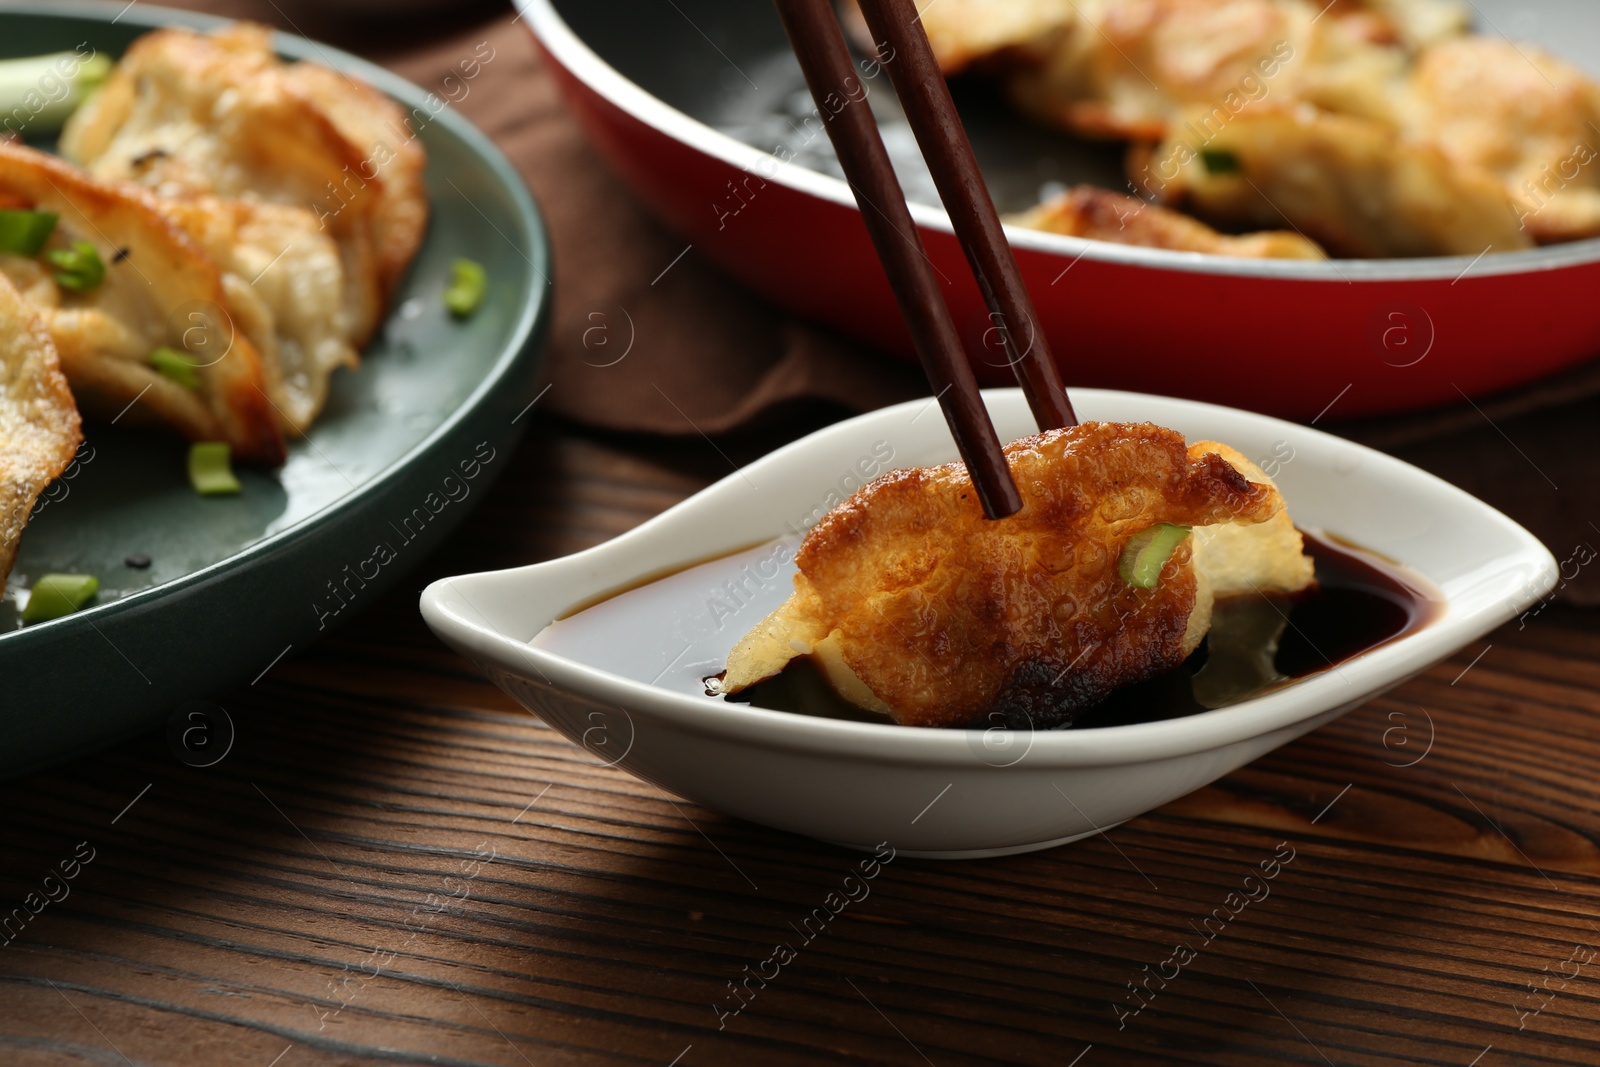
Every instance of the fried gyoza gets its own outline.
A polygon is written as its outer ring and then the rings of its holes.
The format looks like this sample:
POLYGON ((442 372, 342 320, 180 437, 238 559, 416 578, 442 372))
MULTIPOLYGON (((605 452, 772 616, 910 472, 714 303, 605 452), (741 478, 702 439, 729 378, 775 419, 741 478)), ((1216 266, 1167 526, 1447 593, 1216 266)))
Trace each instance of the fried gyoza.
POLYGON ((796 655, 811 655, 844 698, 911 726, 961 726, 979 722, 1042 726, 1060 724, 1119 688, 1173 668, 1195 650, 1209 628, 1213 596, 1206 574, 1196 565, 1194 537, 1177 544, 1153 589, 1134 588, 1119 574, 1119 557, 1131 538, 1155 525, 1265 524, 1257 540, 1201 550, 1261 557, 1237 573, 1220 568, 1233 585, 1255 572, 1273 589, 1303 588, 1312 578, 1297 532, 1283 519, 1283 500, 1268 478, 1253 481, 1206 443, 1187 448, 1180 433, 1147 424, 1089 423, 1018 440, 1004 449, 1025 506, 1009 519, 987 521, 963 464, 894 471, 865 486, 811 529, 798 552, 794 595, 741 641, 730 655, 721 691, 733 693, 777 672, 796 655))
MULTIPOLYGON (((1312 585, 1314 580, 1314 560, 1304 552, 1304 540, 1285 506, 1280 508, 1271 518, 1259 523, 1228 522, 1194 527, 1193 532, 1195 567, 1217 600, 1250 595, 1299 593, 1312 585)), ((1259 466, 1231 447, 1216 441, 1201 441, 1189 447, 1190 459, 1208 454, 1218 455, 1253 485, 1275 487, 1273 480, 1259 466)))
POLYGON ((941 0, 923 5, 923 23, 948 74, 976 65, 998 73, 1016 103, 1034 116, 1087 136, 1135 141, 1129 178, 1138 193, 1164 203, 1191 205, 1205 220, 1227 227, 1292 227, 1342 256, 1474 255, 1600 234, 1600 84, 1538 48, 1468 33, 1470 7, 1452 0, 1032 0, 941 0), (1205 172, 1194 160, 1200 150, 1246 158, 1245 174, 1205 172), (1189 161, 1175 185, 1172 154, 1182 146, 1189 161))
POLYGON ((1475 255, 1600 234, 1600 166, 1591 166, 1600 156, 1600 89, 1575 69, 1535 49, 1472 36, 1446 40, 1425 50, 1397 98, 1395 124, 1303 108, 1266 108, 1245 112, 1214 128, 1205 113, 1174 126, 1171 138, 1148 155, 1134 153, 1136 181, 1169 202, 1185 204, 1207 219, 1238 227, 1287 222, 1342 256, 1475 255), (1207 165, 1206 156, 1229 164, 1221 169, 1207 165))
POLYGON ((235 325, 250 339, 260 353, 266 388, 283 429, 303 433, 324 405, 330 373, 339 366, 354 368, 360 361, 354 343, 363 313, 360 296, 350 284, 336 241, 320 229, 312 212, 295 206, 207 197, 164 201, 162 206, 200 245, 222 270, 222 281, 235 325))
POLYGON ((78 411, 59 366, 57 354, 49 333, 16 289, 0 274, 0 586, 11 570, 24 528, 40 492, 69 465, 81 438, 78 411))
POLYGON ((86 413, 169 427, 196 441, 226 441, 239 459, 266 464, 282 463, 285 445, 267 396, 259 355, 249 338, 232 330, 221 272, 199 247, 164 211, 157 200, 137 188, 91 180, 62 160, 22 146, 0 143, 0 196, 7 205, 56 213, 60 218, 45 250, 87 240, 105 265, 104 281, 84 293, 60 286, 49 264, 20 255, 0 255, 0 269, 31 304, 53 339, 79 407, 86 413), (151 363, 152 353, 162 346, 196 355, 198 387, 192 388, 158 372, 151 363))
POLYGON ((1270 231, 1237 236, 1225 235, 1189 217, 1135 198, 1088 186, 1078 186, 1029 211, 1007 218, 1008 223, 1039 230, 1122 244, 1249 258, 1326 259, 1325 254, 1315 243, 1298 234, 1285 231, 1270 231))
POLYGON ((1245 112, 1197 146, 1180 137, 1158 147, 1151 170, 1164 180, 1160 187, 1162 197, 1192 209, 1203 218, 1225 224, 1253 228, 1289 224, 1337 255, 1372 258, 1441 255, 1470 255, 1532 247, 1500 183, 1482 171, 1457 165, 1435 146, 1410 142, 1380 123, 1305 108, 1245 112))
POLYGON ((1551 242, 1600 235, 1600 87, 1574 67, 1533 46, 1480 36, 1446 42, 1426 51, 1419 60, 1403 112, 1403 131, 1414 140, 1433 144, 1457 165, 1491 174, 1503 183, 1526 230, 1538 241, 1551 242))
POLYGON ((1224 122, 1270 97, 1278 105, 1304 102, 1338 112, 1386 118, 1392 114, 1395 96, 1415 47, 1465 26, 1464 8, 1437 0, 1340 0, 1331 4, 1306 0, 1038 0, 1014 5, 1004 0, 941 0, 923 5, 923 22, 942 66, 949 74, 981 60, 1002 68, 1008 90, 1019 105, 1035 116, 1087 136, 1154 141, 1164 138, 1180 115, 1203 106, 1224 122))
POLYGON ((1457 0, 1362 0, 1359 5, 1384 17, 1402 42, 1414 51, 1463 35, 1470 29, 1472 6, 1457 0))
POLYGON ((62 152, 97 176, 136 182, 170 198, 209 195, 294 205, 308 210, 339 239, 348 279, 369 301, 354 342, 363 344, 377 320, 379 307, 408 265, 421 240, 428 212, 420 177, 425 159, 400 107, 370 87, 314 64, 281 62, 272 51, 270 30, 255 24, 235 23, 210 35, 173 27, 153 32, 135 41, 100 91, 71 117, 60 140, 62 152))
MULTIPOLYGON (((1081 23, 1081 10, 1068 0, 917 0, 921 23, 941 68, 947 75, 958 73, 973 65, 1001 57, 1008 62, 1019 64, 1043 63, 1081 23)), ((862 47, 871 46, 870 34, 857 6, 851 2, 847 6, 847 24, 862 47)))
POLYGON ((293 90, 318 106, 346 141, 360 151, 364 166, 358 176, 375 173, 379 191, 373 207, 374 239, 384 293, 391 293, 413 258, 423 238, 428 220, 428 206, 423 179, 426 157, 421 145, 408 130, 406 114, 398 105, 372 87, 317 64, 301 62, 282 67, 282 78, 293 90))

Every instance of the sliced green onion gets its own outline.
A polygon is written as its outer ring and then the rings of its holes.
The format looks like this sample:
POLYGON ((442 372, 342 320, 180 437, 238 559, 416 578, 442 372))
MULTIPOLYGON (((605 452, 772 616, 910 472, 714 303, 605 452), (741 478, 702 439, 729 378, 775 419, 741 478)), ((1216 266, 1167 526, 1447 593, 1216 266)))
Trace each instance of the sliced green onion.
POLYGON ((152 351, 148 359, 152 368, 162 375, 190 389, 199 389, 200 380, 196 370, 197 365, 187 353, 167 346, 161 346, 152 351))
POLYGON ((487 282, 485 269, 479 264, 466 258, 458 258, 453 261, 451 281, 444 294, 444 301, 451 314, 458 318, 468 317, 480 306, 486 294, 487 282))
POLYGON ((1190 527, 1163 523, 1144 529, 1128 541, 1119 560, 1119 574, 1126 583, 1139 588, 1151 589, 1156 586, 1160 575, 1174 551, 1190 533, 1190 527))
POLYGON ((1212 176, 1238 173, 1242 171, 1242 165, 1238 156, 1230 151, 1215 149, 1202 149, 1199 154, 1202 161, 1208 173, 1212 176))
POLYGON ((30 138, 36 138, 55 133, 90 92, 106 80, 113 67, 110 57, 97 52, 85 58, 76 52, 67 51, 35 56, 0 60, 0 135, 11 133, 30 138))
POLYGON ((95 576, 76 574, 46 574, 35 582, 22 615, 25 625, 42 622, 72 614, 85 605, 97 593, 99 582, 95 576))
POLYGON ((88 292, 99 286, 104 280, 105 266, 94 246, 86 240, 76 240, 70 248, 52 249, 45 253, 44 259, 57 269, 54 273, 54 278, 62 287, 77 292, 88 292))
POLYGON ((0 211, 0 252, 9 253, 32 257, 37 255, 53 231, 58 220, 57 213, 9 209, 0 211))
POLYGON ((105 82, 114 68, 114 64, 110 57, 101 53, 97 53, 81 63, 75 82, 75 87, 78 91, 79 101, 105 82))
POLYGON ((188 457, 188 472, 191 483, 197 493, 204 496, 211 495, 238 494, 241 490, 241 486, 231 469, 230 460, 230 446, 223 442, 200 442, 191 445, 188 457))

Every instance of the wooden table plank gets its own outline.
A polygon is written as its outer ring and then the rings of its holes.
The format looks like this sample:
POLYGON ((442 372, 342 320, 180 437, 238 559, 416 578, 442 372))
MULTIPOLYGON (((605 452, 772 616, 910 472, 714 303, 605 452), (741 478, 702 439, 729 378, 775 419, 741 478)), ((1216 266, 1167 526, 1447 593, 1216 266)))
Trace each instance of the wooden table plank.
MULTIPOLYGON (((1552 608, 1216 783, 1096 838, 1046 852, 962 864, 895 858, 857 902, 809 942, 794 930, 859 859, 840 849, 740 822, 665 795, 557 737, 435 640, 416 615, 415 592, 431 577, 553 558, 617 535, 805 428, 802 419, 728 442, 603 439, 568 426, 539 424, 462 529, 410 582, 318 645, 275 664, 258 684, 217 698, 238 729, 233 749, 213 768, 186 767, 154 736, 0 787, 0 921, 0 1064, 682 1064, 1262 1064, 1588 1065, 1600 1062, 1600 794, 1595 713, 1600 710, 1600 618, 1552 608), (731 989, 783 939, 800 953, 735 1016, 731 989), (85 843, 94 855, 35 917, 24 902, 85 843), (1216 916, 1261 863, 1290 852, 1264 898, 1216 916), (1196 953, 1176 974, 1167 962, 1180 942, 1196 953)), ((371 40, 309 4, 270 0, 183 1, 297 28, 405 66, 404 29, 371 40)), ((492 5, 476 5, 450 40, 521 39, 492 5)), ((502 138, 526 136, 522 102, 505 98, 490 109, 502 138)))
MULTIPOLYGON (((1566 964, 1576 946, 1600 946, 1594 715, 1600 702, 1600 621, 1551 609, 1521 631, 1515 624, 1385 697, 1193 794, 1095 839, 1033 855, 956 864, 895 858, 859 901, 808 943, 794 930, 859 857, 702 810, 593 760, 517 707, 429 635, 415 612, 415 591, 430 576, 544 559, 615 536, 727 470, 705 442, 607 442, 564 426, 539 426, 457 537, 408 584, 325 641, 276 665, 259 684, 219 698, 238 730, 233 750, 211 769, 185 767, 154 736, 0 787, 10 816, 0 834, 0 901, 17 904, 84 840, 96 851, 69 886, 0 951, 0 1060, 7 1062, 316 1064, 427 1063, 864 1064, 1177 1064, 1587 1064, 1600 1061, 1600 962, 1566 964), (782 939, 800 946, 798 957, 734 1016, 730 989, 782 939), (1203 924, 1263 861, 1291 851, 1264 898, 1203 924), (1181 941, 1197 953, 1175 976, 1155 977, 1181 941)), ((723 446, 741 463, 771 443, 752 439, 723 446)))

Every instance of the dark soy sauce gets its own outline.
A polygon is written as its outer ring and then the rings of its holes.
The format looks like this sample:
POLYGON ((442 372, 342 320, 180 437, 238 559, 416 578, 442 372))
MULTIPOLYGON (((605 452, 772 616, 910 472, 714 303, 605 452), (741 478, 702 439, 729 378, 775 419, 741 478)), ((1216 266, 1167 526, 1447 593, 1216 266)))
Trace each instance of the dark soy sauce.
MULTIPOLYGON (((1078 713, 1068 728, 1093 728, 1172 719, 1241 702, 1321 672, 1426 626, 1442 609, 1440 597, 1385 559, 1332 536, 1306 533, 1306 552, 1314 558, 1317 587, 1296 597, 1247 597, 1218 602, 1208 638, 1184 664, 1155 678, 1123 688, 1099 704, 1078 713)), ((881 723, 888 720, 838 699, 808 659, 793 661, 782 674, 751 687, 728 701, 822 717, 881 723)))

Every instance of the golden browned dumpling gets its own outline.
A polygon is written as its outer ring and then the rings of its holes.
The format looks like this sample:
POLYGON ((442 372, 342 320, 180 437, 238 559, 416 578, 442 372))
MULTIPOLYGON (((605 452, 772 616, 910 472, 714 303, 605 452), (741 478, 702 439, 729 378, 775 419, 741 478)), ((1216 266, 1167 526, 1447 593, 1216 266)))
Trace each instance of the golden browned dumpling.
POLYGON ((362 298, 350 282, 336 242, 319 227, 312 212, 295 206, 203 196, 190 199, 162 200, 161 207, 191 235, 218 266, 235 327, 250 339, 260 354, 266 389, 283 430, 302 434, 322 409, 333 369, 358 366, 357 337, 361 334, 362 298))
MULTIPOLYGON (((980 720, 1037 726, 1057 725, 1113 691, 1179 665, 1198 645, 1209 627, 1213 598, 1207 578, 1195 564, 1195 538, 1184 538, 1170 551, 1152 588, 1129 584, 1118 564, 1128 543, 1156 526, 1266 525, 1251 546, 1211 546, 1213 554, 1248 552, 1270 561, 1259 574, 1267 592, 1304 588, 1312 578, 1297 532, 1283 519, 1283 500, 1269 480, 1253 481, 1208 444, 1187 447, 1180 433, 1147 424, 1091 423, 1016 440, 1004 449, 1025 506, 999 522, 986 520, 963 464, 891 472, 866 486, 816 524, 800 547, 794 596, 746 636, 730 655, 721 690, 733 693, 777 672, 796 655, 811 655, 843 697, 910 726, 964 726, 980 720)), ((1222 565, 1217 571, 1238 585, 1241 573, 1222 565)))
POLYGON ((1487 172, 1503 184, 1526 231, 1541 243, 1600 235, 1600 87, 1577 69, 1538 48, 1485 37, 1470 37, 1444 42, 1422 53, 1413 79, 1402 126, 1408 137, 1434 145, 1457 166, 1487 172))
POLYGON ((284 443, 266 391, 259 355, 248 337, 232 328, 221 273, 198 245, 165 214, 156 200, 136 187, 93 181, 60 159, 22 146, 0 143, 0 199, 8 206, 56 213, 60 218, 43 252, 87 242, 104 268, 104 279, 81 292, 62 286, 56 269, 40 258, 0 254, 0 271, 23 294, 50 334, 78 404, 85 413, 173 429, 194 441, 226 441, 241 460, 274 465, 284 461, 284 443), (192 385, 161 372, 154 361, 160 347, 193 354, 192 385))
POLYGON ((1385 18, 1396 36, 1409 47, 1416 50, 1463 35, 1469 31, 1473 12, 1469 5, 1455 0, 1363 0, 1358 6, 1385 18))
POLYGON ((1484 172, 1458 165, 1432 145, 1408 142, 1392 129, 1376 122, 1304 108, 1247 112, 1236 117, 1213 137, 1196 143, 1179 136, 1156 148, 1152 170, 1163 180, 1161 195, 1208 220, 1245 229, 1289 225, 1337 255, 1370 258, 1477 254, 1531 247, 1501 184, 1484 172))
POLYGON ((49 333, 16 289, 0 274, 0 586, 11 570, 24 528, 40 492, 69 465, 81 440, 79 417, 49 333))
POLYGON ((1391 116, 1413 52, 1423 44, 1461 31, 1466 22, 1464 6, 1439 0, 1346 0, 1331 4, 1309 0, 1032 0, 1014 5, 1002 0, 938 0, 922 4, 924 25, 943 68, 948 74, 978 63, 1000 70, 1012 97, 1029 113, 1087 136, 1156 141, 1168 136, 1178 119, 1203 108, 1211 125, 1220 125, 1270 99, 1277 106, 1303 102, 1337 112, 1384 118, 1391 116))
POLYGON ((424 236, 429 215, 423 176, 427 158, 419 140, 409 135, 405 111, 371 86, 314 63, 300 62, 281 67, 281 78, 298 94, 316 104, 342 137, 359 151, 364 164, 357 177, 375 173, 378 192, 373 208, 373 235, 384 294, 390 294, 414 256, 424 236))
MULTIPOLYGON (((1228 228, 1293 227, 1338 256, 1474 255, 1600 235, 1600 84, 1540 48, 1469 32, 1471 7, 1454 0, 943 0, 923 1, 922 22, 947 74, 974 67, 996 74, 1023 111, 1082 135, 1130 140, 1131 187, 1142 196, 1191 207, 1206 220, 1228 228), (1247 156, 1247 173, 1203 171, 1195 160, 1202 149, 1217 157, 1247 156), (1504 223, 1507 209, 1516 218, 1515 234, 1504 223)), ((1133 234, 1135 244, 1183 238, 1181 230, 1162 226, 1153 235, 1133 234)), ((1057 225, 1081 224, 1070 211, 1057 225)))
POLYGON ((1145 201, 1090 186, 1078 186, 1028 211, 1007 218, 1008 223, 1038 230, 1122 244, 1249 258, 1326 259, 1326 255, 1315 243, 1296 233, 1285 231, 1268 231, 1235 236, 1223 234, 1192 218, 1145 201))
MULTIPOLYGON (((943 72, 955 75, 974 64, 1000 60, 1007 63, 1043 63, 1083 21, 1083 7, 1070 0, 917 0, 922 26, 943 72)), ((856 4, 848 3, 849 27, 863 47, 871 43, 869 32, 856 4)), ((1098 9, 1100 0, 1090 0, 1090 9, 1098 9)))
MULTIPOLYGON (((1304 552, 1304 540, 1285 505, 1270 518, 1260 523, 1227 522, 1194 527, 1193 552, 1197 571, 1216 600, 1253 595, 1299 593, 1314 583, 1314 560, 1304 552)), ((1191 459, 1209 454, 1218 455, 1253 485, 1277 488, 1273 480, 1259 466, 1228 445, 1214 441, 1201 441, 1188 446, 1191 459)))
POLYGON ((209 195, 293 205, 308 210, 339 240, 351 284, 371 297, 356 343, 364 342, 377 320, 381 299, 391 291, 419 246, 428 213, 420 176, 425 159, 400 107, 361 82, 307 63, 284 63, 272 52, 270 30, 257 24, 235 23, 210 35, 177 28, 155 31, 135 41, 100 91, 72 116, 62 134, 61 152, 97 176, 132 181, 170 198, 209 195))

